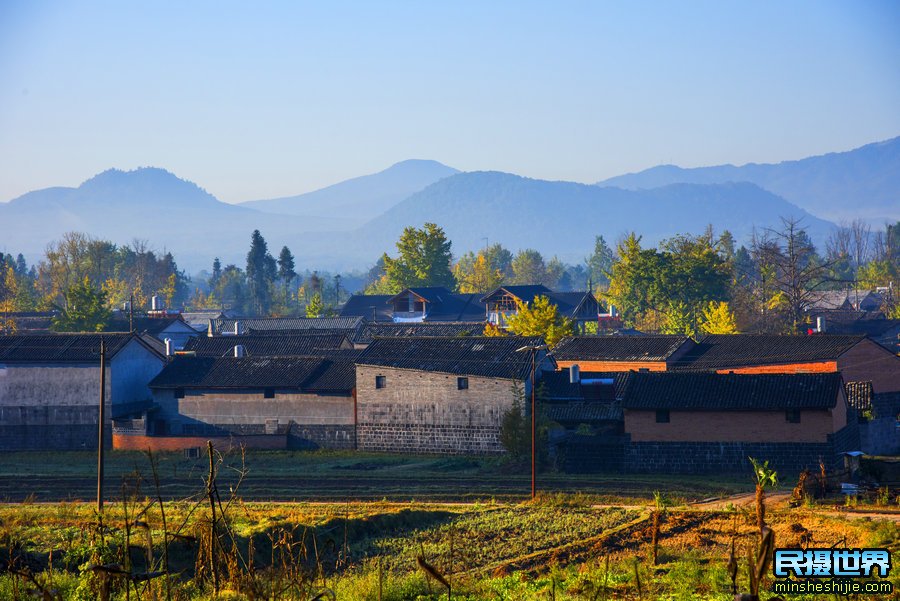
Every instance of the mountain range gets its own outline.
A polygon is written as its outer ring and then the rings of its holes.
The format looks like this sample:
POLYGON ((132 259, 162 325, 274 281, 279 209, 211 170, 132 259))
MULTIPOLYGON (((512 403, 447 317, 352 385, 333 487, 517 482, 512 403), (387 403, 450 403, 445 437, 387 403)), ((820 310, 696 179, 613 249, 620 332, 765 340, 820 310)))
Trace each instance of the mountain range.
POLYGON ((731 182, 751 182, 783 198, 820 217, 837 222, 863 218, 876 226, 900 220, 900 137, 867 145, 850 151, 829 154, 773 164, 724 165, 687 169, 671 165, 658 166, 636 173, 622 175, 601 181, 597 185, 630 189, 650 189, 675 183, 716 184, 731 182))
POLYGON ((223 203, 195 184, 159 168, 140 168, 132 171, 108 170, 73 188, 54 187, 31 192, 0 205, 0 252, 23 252, 30 262, 39 259, 48 243, 75 229, 122 245, 138 238, 174 253, 180 266, 191 272, 208 267, 215 256, 242 266, 253 229, 261 229, 274 255, 285 244, 293 250, 299 268, 358 269, 370 266, 383 252, 394 253, 394 243, 404 228, 434 221, 446 229, 456 255, 499 241, 510 249, 533 248, 570 262, 579 262, 592 251, 594 236, 602 233, 610 243, 626 232, 636 231, 648 246, 678 233, 700 233, 710 223, 718 232, 728 228, 740 243, 748 239, 754 228, 778 227, 781 217, 801 217, 813 240, 821 244, 834 224, 820 217, 842 218, 900 219, 900 203, 888 201, 899 188, 900 138, 850 151, 774 165, 725 166, 691 169, 664 166, 607 180, 595 185, 537 180, 499 172, 461 172, 435 161, 407 160, 378 173, 359 177, 302 195, 234 204, 223 203), (817 193, 824 198, 820 206, 812 200, 817 193))

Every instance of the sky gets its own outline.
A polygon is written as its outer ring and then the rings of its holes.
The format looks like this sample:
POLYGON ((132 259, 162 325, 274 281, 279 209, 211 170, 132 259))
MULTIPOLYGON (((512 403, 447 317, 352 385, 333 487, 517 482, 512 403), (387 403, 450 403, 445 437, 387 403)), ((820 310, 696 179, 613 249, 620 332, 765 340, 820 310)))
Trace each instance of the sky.
POLYGON ((383 169, 406 158, 432 159, 465 171, 500 170, 535 178, 589 182, 666 163, 688 167, 728 163, 775 162, 848 149, 900 135, 900 1, 625 2, 361 2, 91 1, 0 0, 0 202, 49 186, 74 186, 108 168, 162 167, 229 202, 293 195, 383 169))

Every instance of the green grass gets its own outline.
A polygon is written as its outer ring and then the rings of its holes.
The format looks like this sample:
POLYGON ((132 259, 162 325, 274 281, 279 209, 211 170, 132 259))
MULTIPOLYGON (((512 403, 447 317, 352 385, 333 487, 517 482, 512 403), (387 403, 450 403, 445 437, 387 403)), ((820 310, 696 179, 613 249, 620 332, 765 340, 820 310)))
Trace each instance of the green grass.
MULTIPOLYGON (((346 499, 407 501, 411 499, 436 501, 523 500, 530 495, 530 471, 528 466, 510 464, 498 457, 452 457, 379 454, 347 451, 279 452, 248 451, 245 457, 248 472, 240 487, 242 497, 251 500, 293 501, 298 500, 342 501, 346 499)), ((675 476, 610 474, 578 475, 541 471, 538 475, 538 487, 542 494, 560 493, 581 498, 583 502, 616 504, 650 501, 654 490, 664 489, 672 499, 682 502, 752 490, 746 478, 738 476, 675 476)), ((0 501, 38 501, 89 500, 94 498, 96 489, 96 458, 93 452, 44 453, 22 452, 0 454, 0 501)), ((162 495, 169 500, 193 494, 202 483, 208 464, 207 458, 187 459, 180 453, 158 454, 162 495)), ((117 498, 124 477, 135 472, 144 476, 143 491, 156 494, 150 485, 151 474, 146 454, 134 452, 109 452, 107 456, 105 486, 109 498, 117 498)), ((221 491, 237 485, 241 456, 237 451, 225 454, 219 480, 221 491)))

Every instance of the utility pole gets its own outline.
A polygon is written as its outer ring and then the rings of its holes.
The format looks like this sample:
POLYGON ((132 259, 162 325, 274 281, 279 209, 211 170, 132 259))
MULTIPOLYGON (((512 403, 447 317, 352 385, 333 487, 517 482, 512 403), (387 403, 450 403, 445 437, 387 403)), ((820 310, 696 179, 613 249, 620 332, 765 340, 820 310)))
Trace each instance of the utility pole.
POLYGON ((133 317, 134 314, 133 309, 134 301, 134 297, 133 292, 130 297, 129 308, 129 331, 133 333, 134 332, 133 317))
POLYGON ((536 423, 535 380, 535 367, 537 347, 532 347, 531 352, 532 357, 531 376, 531 455, 531 498, 534 502, 536 495, 536 423))
POLYGON ((531 498, 533 501, 536 497, 536 446, 537 442, 536 435, 536 398, 535 383, 536 361, 536 353, 540 350, 545 350, 549 348, 546 344, 526 346, 516 349, 516 352, 531 351, 531 374, 530 378, 531 390, 531 498))
POLYGON ((104 433, 106 390, 106 348, 104 339, 101 336, 100 345, 100 394, 98 438, 98 462, 97 497, 97 506, 98 514, 102 515, 103 505, 103 488, 104 466, 104 433))

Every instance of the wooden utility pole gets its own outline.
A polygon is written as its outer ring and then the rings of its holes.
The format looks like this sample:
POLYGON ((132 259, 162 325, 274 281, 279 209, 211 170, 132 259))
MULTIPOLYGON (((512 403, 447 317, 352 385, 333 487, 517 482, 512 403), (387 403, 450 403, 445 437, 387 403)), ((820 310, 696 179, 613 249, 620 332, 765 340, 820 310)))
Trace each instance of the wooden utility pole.
POLYGON ((100 388, 98 440, 98 465, 97 488, 97 512, 102 515, 103 505, 103 489, 104 467, 104 429, 105 415, 106 393, 106 349, 104 340, 101 336, 100 345, 100 388))
POLYGON ((532 502, 536 497, 536 420, 535 385, 535 364, 537 347, 532 347, 531 392, 531 471, 531 496, 532 502))
POLYGON ((134 301, 134 297, 133 292, 130 296, 129 309, 129 331, 133 333, 134 331, 133 318, 134 314, 133 309, 134 301))

